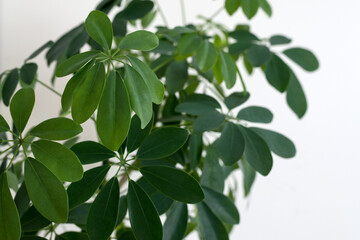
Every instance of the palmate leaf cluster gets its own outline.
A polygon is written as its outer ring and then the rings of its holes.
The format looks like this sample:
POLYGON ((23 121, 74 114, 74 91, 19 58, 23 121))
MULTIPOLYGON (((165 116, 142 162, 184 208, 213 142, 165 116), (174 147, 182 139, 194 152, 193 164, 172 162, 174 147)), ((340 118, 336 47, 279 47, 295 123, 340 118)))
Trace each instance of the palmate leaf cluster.
MULTIPOLYGON (((268 108, 257 106, 241 107, 251 97, 237 64, 242 63, 250 76, 255 69, 262 72, 270 85, 276 90, 286 94, 286 101, 293 112, 300 118, 306 113, 307 103, 301 84, 286 62, 293 61, 306 71, 315 71, 319 65, 315 56, 307 49, 287 46, 292 40, 279 34, 263 39, 252 33, 248 25, 239 25, 232 31, 206 17, 203 24, 174 27, 158 26, 155 33, 146 30, 158 13, 152 1, 131 1, 126 4, 118 0, 104 0, 89 14, 84 23, 71 30, 54 42, 49 41, 33 53, 21 67, 6 71, 0 75, 2 101, 9 109, 11 117, 8 121, 0 114, 1 154, 0 179, 0 240, 31 239, 105 239, 109 238, 149 240, 156 239, 181 239, 196 230, 201 239, 228 239, 232 227, 240 222, 240 214, 235 204, 236 188, 226 180, 242 171, 245 196, 249 194, 257 173, 267 176, 273 167, 273 153, 285 159, 295 157, 295 145, 285 135, 257 126, 272 122, 274 116, 268 108), (46 49, 47 64, 57 63, 52 81, 69 75, 66 86, 61 95, 61 114, 33 126, 26 126, 36 102, 35 86, 39 84, 52 88, 37 78, 37 64, 30 61, 46 49), (80 141, 79 136, 84 130, 81 124, 87 121, 94 121, 99 139, 80 141), (111 21, 106 14, 120 7, 119 11, 111 21), (233 91, 236 81, 242 82, 242 91, 233 91), (76 225, 78 230, 62 231, 69 225, 76 225), (279 44, 287 48, 278 54, 279 44), (81 51, 85 45, 91 48, 87 51, 81 51), (142 29, 127 31, 140 25, 142 29)), ((261 8, 268 16, 273 12, 267 0, 226 0, 224 6, 230 16, 240 8, 250 20, 261 8)))

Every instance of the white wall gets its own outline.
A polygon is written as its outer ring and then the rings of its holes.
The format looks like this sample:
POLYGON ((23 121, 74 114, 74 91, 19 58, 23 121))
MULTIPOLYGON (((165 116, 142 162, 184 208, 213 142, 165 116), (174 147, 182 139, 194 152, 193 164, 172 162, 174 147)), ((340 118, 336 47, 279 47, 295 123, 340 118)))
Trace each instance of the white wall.
MULTIPOLYGON (((359 29, 357 25, 360 21, 360 2, 356 0, 337 1, 333 0, 271 0, 275 15, 269 20, 262 12, 252 22, 253 31, 263 37, 267 37, 274 33, 283 33, 294 39, 294 45, 307 47, 314 50, 320 60, 321 68, 315 73, 309 74, 294 66, 296 72, 306 91, 309 103, 309 109, 303 120, 299 121, 286 105, 285 97, 270 87, 259 72, 252 78, 246 79, 249 90, 253 93, 250 103, 267 106, 273 111, 275 118, 271 128, 287 135, 296 143, 298 153, 294 159, 286 160, 275 158, 274 168, 268 177, 258 177, 250 198, 246 201, 239 196, 239 204, 241 211, 241 224, 234 229, 231 239, 261 240, 297 240, 310 239, 345 240, 360 239, 358 227, 360 220, 360 176, 358 172, 360 161, 358 154, 360 127, 359 93, 360 86, 358 71, 360 63, 359 29)), ((21 66, 23 60, 34 50, 49 39, 55 39, 76 24, 84 20, 89 12, 96 4, 97 0, 61 0, 39 0, 25 1, 3 0, 0 3, 0 71, 21 66)), ((40 116, 30 121, 34 123, 56 115, 59 107, 59 99, 40 86, 37 89, 41 95, 37 98, 34 116, 40 116), (41 110, 50 104, 58 106, 47 112, 41 110)), ((199 11, 207 16, 214 12, 223 0, 185 0, 188 20, 194 20, 199 11)), ((181 22, 179 1, 160 1, 171 26, 181 22)), ((245 21, 243 15, 237 14, 230 18, 223 13, 216 18, 224 23, 232 26, 239 22, 245 21)), ((48 81, 50 74, 46 69, 42 56, 35 59, 40 65, 40 79, 48 81)), ((61 91, 64 85, 59 79, 56 87, 61 91)), ((4 107, 0 106, 0 110, 3 115, 4 107)))

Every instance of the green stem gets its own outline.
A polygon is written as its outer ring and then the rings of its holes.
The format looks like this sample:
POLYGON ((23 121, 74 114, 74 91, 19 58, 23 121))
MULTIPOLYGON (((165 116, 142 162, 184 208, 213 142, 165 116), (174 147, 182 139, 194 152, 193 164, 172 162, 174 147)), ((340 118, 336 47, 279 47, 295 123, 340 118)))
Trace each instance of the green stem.
POLYGON ((170 62, 174 59, 174 56, 172 56, 172 57, 163 62, 151 70, 153 70, 155 72, 170 62))
POLYGON ((241 82, 243 89, 243 95, 245 96, 247 93, 247 91, 245 83, 241 74, 238 67, 236 65, 236 69, 238 74, 241 81, 241 82))
POLYGON ((186 14, 184 0, 180 0, 181 9, 182 17, 182 21, 183 25, 186 25, 186 14))
POLYGON ((169 27, 167 20, 162 10, 158 1, 159 0, 155 0, 155 2, 157 6, 158 10, 163 21, 165 26, 168 27, 169 27))
POLYGON ((9 129, 8 131, 15 137, 16 137, 18 141, 19 139, 20 138, 16 135, 18 134, 16 134, 11 130, 9 129))
POLYGON ((5 170, 6 173, 10 167, 11 167, 12 163, 16 156, 20 148, 20 147, 19 145, 15 152, 13 156, 6 169, 5 170))
POLYGON ((35 80, 40 84, 54 93, 60 97, 62 96, 62 94, 58 92, 54 89, 48 85, 41 81, 37 79, 35 80))
POLYGON ((5 151, 0 152, 0 156, 1 155, 5 153, 16 146, 18 145, 16 144, 14 145, 13 145, 4 150, 5 151))

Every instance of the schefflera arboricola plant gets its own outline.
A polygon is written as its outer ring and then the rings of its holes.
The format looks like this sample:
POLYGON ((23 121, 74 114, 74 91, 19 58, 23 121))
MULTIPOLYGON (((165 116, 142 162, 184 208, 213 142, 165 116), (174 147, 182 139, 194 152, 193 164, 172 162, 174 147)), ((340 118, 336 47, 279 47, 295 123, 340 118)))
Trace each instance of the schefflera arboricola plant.
MULTIPOLYGON (((226 180, 241 169, 245 196, 249 194, 257 173, 267 176, 273 165, 272 153, 284 158, 295 157, 295 145, 283 134, 251 125, 271 123, 274 114, 268 109, 257 105, 239 108, 250 96, 236 61, 242 61, 249 75, 257 67, 263 72, 269 84, 281 93, 286 93, 287 103, 300 119, 305 114, 307 106, 305 95, 297 78, 281 55, 285 56, 307 71, 318 69, 318 60, 309 50, 297 47, 287 48, 279 55, 271 50, 274 46, 291 44, 291 39, 279 34, 262 40, 251 32, 248 25, 239 25, 231 31, 213 21, 216 14, 199 25, 188 25, 175 27, 159 26, 155 34, 142 29, 127 34, 127 27, 141 24, 145 29, 159 12, 163 16, 159 4, 156 11, 152 1, 130 1, 111 21, 106 14, 122 4, 120 0, 104 0, 89 14, 84 23, 74 28, 54 42, 50 41, 31 54, 22 67, 6 71, 0 75, 2 99, 10 111, 12 126, 0 114, 1 153, 0 178, 0 240, 33 239, 54 239, 65 240, 80 239, 103 240, 109 239, 168 240, 182 239, 193 231, 197 231, 201 239, 227 240, 233 226, 241 220, 235 203, 236 188, 226 180), (48 119, 25 131, 35 103, 35 83, 43 85, 61 97, 61 111, 60 116, 48 119), (62 94, 37 78, 37 64, 29 61, 48 48, 46 58, 49 65, 56 61, 56 69, 51 81, 71 75, 62 94), (84 131, 81 125, 89 120, 95 122, 98 139, 94 141, 79 141, 79 134, 84 131), (238 78, 244 90, 225 94, 224 88, 233 89, 238 78), (79 52, 85 44, 91 46, 89 51, 79 52), (67 225, 78 226, 67 231, 67 225), (20 81, 20 90, 15 91, 20 81), (239 109, 236 115, 233 109, 239 109)), ((271 8, 266 0, 226 0, 224 7, 230 16, 240 8, 250 20, 260 8, 271 16, 271 8)))

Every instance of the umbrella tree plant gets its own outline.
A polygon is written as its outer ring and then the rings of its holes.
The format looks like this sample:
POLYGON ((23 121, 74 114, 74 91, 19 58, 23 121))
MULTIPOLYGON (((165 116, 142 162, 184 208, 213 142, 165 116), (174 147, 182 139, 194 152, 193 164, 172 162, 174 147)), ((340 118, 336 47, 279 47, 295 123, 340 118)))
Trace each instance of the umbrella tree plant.
POLYGON ((307 49, 289 46, 291 39, 282 35, 260 38, 252 33, 249 26, 240 24, 231 30, 212 19, 224 8, 230 16, 240 9, 249 20, 261 9, 271 17, 272 11, 267 0, 226 0, 220 10, 210 18, 202 17, 202 24, 190 24, 169 28, 166 23, 152 32, 145 30, 157 15, 164 17, 160 7, 149 0, 139 1, 104 0, 91 12, 83 23, 70 30, 57 40, 47 42, 27 58, 23 65, 3 72, 0 77, 3 104, 9 108, 11 120, 0 115, 1 149, 0 184, 0 240, 33 239, 84 239, 105 240, 110 238, 147 240, 168 239, 182 239, 195 230, 201 239, 228 239, 231 228, 241 220, 235 203, 236 190, 227 180, 231 175, 242 176, 245 197, 248 195, 257 174, 268 175, 273 165, 272 153, 284 158, 292 158, 296 151, 293 143, 281 134, 265 128, 254 127, 253 123, 269 124, 274 116, 268 108, 257 106, 241 107, 251 97, 241 73, 246 70, 250 76, 254 70, 261 71, 269 84, 278 92, 286 94, 286 100, 291 110, 300 118, 306 113, 307 103, 302 87, 294 72, 285 61, 293 61, 308 72, 318 69, 317 58, 307 49), (60 115, 31 126, 26 126, 36 102, 35 87, 40 83, 60 96, 61 110, 60 115), (53 77, 47 84, 37 78, 37 64, 31 60, 45 50, 47 63, 56 65, 53 77), (94 121, 98 138, 91 141, 80 141, 79 136, 84 130, 82 124, 87 121, 94 121), (66 76, 70 76, 61 94, 49 85, 66 76), (272 50, 282 44, 286 49, 279 54, 272 50), (111 11, 118 11, 112 20, 106 15, 111 11), (60 226, 76 225, 66 232, 60 226), (241 83, 242 89, 234 88, 237 81, 241 83), (89 50, 83 51, 86 44, 89 50))

